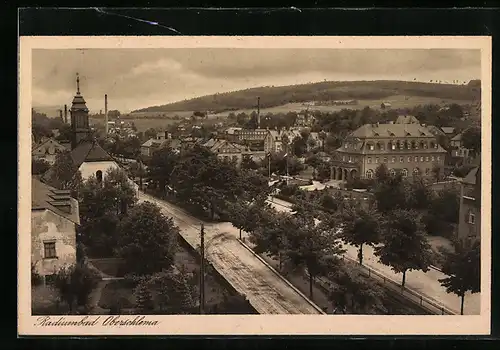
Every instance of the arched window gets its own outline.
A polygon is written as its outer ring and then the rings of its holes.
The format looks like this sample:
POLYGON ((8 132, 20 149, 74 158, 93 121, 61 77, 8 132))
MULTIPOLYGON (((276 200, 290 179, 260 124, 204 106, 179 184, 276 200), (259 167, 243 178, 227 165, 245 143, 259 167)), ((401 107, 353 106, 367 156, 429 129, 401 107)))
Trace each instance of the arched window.
POLYGON ((417 166, 415 169, 414 167, 413 174, 415 175, 419 175, 420 174, 420 170, 417 166))
POLYGON ((428 148, 428 143, 427 142, 423 142, 423 148, 426 149, 428 148))
POLYGON ((403 177, 407 177, 408 175, 408 171, 405 167, 403 170, 402 168, 402 175, 403 177))
POLYGON ((103 177, 102 171, 100 170, 99 169, 96 173, 96 178, 99 183, 102 183, 103 177))
POLYGON ((394 163, 396 162, 396 157, 393 156, 391 159, 391 162, 394 163))
POLYGON ((370 169, 366 171, 366 178, 371 179, 373 178, 373 170, 370 169))
POLYGON ((415 141, 411 141, 411 142, 410 146, 411 144, 410 149, 415 149, 415 141))
POLYGON ((376 144, 376 148, 377 150, 381 150, 381 148, 382 148, 380 143, 378 141, 376 144))
POLYGON ((390 169, 390 174, 391 176, 395 176, 396 174, 396 173, 395 169, 390 169))
POLYGON ((370 150, 374 150, 374 144, 373 143, 369 143, 368 145, 368 149, 370 150))
POLYGON ((396 149, 396 143, 392 141, 391 140, 390 145, 391 149, 394 150, 396 149))

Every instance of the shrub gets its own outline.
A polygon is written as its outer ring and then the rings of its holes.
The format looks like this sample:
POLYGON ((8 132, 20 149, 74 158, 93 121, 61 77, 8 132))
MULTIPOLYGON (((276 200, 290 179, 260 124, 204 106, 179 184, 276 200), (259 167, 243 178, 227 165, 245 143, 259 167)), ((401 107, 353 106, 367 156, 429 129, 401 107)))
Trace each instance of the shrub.
POLYGON ((40 160, 32 160, 32 175, 40 175, 45 173, 50 168, 50 164, 44 160, 42 159, 40 160))
POLYGON ((31 266, 31 285, 35 287, 40 285, 43 284, 43 277, 36 271, 36 267, 34 263, 32 263, 31 266))

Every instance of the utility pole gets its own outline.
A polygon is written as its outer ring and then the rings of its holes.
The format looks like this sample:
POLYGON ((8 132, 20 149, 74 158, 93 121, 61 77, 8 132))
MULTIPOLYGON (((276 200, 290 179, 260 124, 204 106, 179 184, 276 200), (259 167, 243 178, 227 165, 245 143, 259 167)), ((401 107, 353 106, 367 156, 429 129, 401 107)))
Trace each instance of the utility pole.
POLYGON ((205 292, 205 284, 204 280, 205 274, 205 256, 204 237, 205 233, 204 232, 204 226, 205 225, 201 224, 200 239, 201 239, 200 250, 201 261, 200 268, 200 279, 199 296, 200 310, 200 314, 204 314, 205 292))
POLYGON ((271 153, 270 151, 267 155, 268 159, 268 171, 269 183, 271 180, 271 153))

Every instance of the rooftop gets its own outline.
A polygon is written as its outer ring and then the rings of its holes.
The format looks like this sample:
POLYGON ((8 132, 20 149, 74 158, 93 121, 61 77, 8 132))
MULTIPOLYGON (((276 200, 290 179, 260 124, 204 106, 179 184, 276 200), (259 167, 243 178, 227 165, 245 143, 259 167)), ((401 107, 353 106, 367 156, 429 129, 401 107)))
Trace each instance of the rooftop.
POLYGON ((65 190, 58 190, 44 183, 33 177, 32 178, 32 210, 39 210, 44 209, 49 210, 60 216, 64 217, 76 224, 80 224, 78 201, 70 196, 70 192, 65 190))
POLYGON ((434 137, 434 135, 425 127, 418 124, 365 124, 350 134, 351 137, 362 138, 360 139, 369 138, 387 138, 394 137, 398 138, 413 137, 434 137))

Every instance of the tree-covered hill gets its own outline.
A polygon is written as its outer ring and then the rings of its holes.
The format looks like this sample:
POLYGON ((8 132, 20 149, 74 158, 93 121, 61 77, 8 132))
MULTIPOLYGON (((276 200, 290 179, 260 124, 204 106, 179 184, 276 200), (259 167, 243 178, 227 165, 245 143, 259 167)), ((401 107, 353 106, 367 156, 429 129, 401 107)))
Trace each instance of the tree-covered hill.
POLYGON ((463 85, 399 81, 353 81, 335 82, 331 81, 297 85, 283 86, 267 86, 204 96, 159 106, 153 106, 133 111, 137 112, 166 112, 187 110, 192 111, 213 111, 218 112, 256 107, 257 97, 260 97, 261 109, 297 102, 343 100, 358 99, 383 99, 390 96, 398 95, 432 97, 446 99, 471 101, 480 99, 480 80, 475 80, 463 85))

